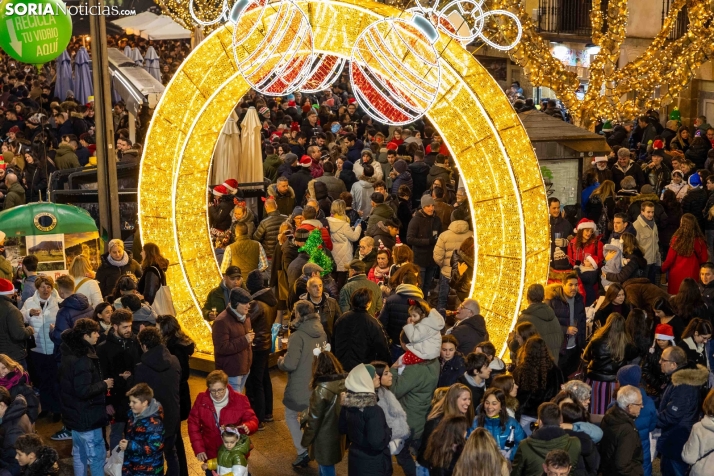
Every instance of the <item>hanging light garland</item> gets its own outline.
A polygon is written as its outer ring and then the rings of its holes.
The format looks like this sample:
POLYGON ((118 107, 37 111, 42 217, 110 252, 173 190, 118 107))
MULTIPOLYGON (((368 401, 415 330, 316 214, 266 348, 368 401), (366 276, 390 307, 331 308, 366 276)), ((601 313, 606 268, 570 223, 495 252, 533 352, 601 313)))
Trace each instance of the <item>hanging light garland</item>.
MULTIPOLYGON (((550 44, 537 33, 536 26, 520 0, 492 0, 492 6, 510 11, 519 18, 523 27, 523 38, 510 52, 511 58, 521 66, 532 84, 550 88, 569 110, 577 124, 589 128, 598 120, 630 120, 650 109, 658 109, 671 103, 678 93, 690 84, 697 68, 714 56, 714 15, 710 0, 675 0, 665 19, 661 30, 643 54, 618 70, 617 64, 625 37, 628 15, 627 0, 610 0, 606 12, 602 12, 602 0, 593 0, 591 18, 593 43, 601 48, 591 64, 588 91, 581 101, 575 94, 580 84, 576 74, 566 69, 562 62, 553 56, 550 44), (689 22, 688 31, 682 37, 672 41, 667 41, 685 4, 688 8, 689 22), (659 88, 666 88, 665 94, 659 95, 659 88)), ((487 28, 494 34, 500 33, 507 38, 514 38, 516 32, 490 23, 487 28)))

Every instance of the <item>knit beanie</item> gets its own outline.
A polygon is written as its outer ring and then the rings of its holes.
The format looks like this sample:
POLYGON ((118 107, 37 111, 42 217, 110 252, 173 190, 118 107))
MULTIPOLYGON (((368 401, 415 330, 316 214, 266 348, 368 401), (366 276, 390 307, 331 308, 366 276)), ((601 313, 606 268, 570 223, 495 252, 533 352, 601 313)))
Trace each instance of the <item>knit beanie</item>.
POLYGON ((248 290, 252 295, 264 288, 264 282, 263 275, 261 271, 256 269, 250 272, 247 277, 246 286, 248 290))
POLYGON ((617 373, 617 380, 621 386, 631 385, 637 387, 639 386, 642 375, 641 368, 637 365, 626 365, 619 369, 617 373))

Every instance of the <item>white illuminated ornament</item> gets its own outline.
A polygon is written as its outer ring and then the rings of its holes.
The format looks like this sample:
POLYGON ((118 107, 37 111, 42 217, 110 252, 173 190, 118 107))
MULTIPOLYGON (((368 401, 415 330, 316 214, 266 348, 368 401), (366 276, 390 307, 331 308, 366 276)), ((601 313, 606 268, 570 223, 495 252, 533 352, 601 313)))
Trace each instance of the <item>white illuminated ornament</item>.
POLYGON ((234 58, 239 71, 254 90, 266 96, 282 96, 295 91, 304 83, 311 71, 313 52, 313 33, 308 17, 293 0, 283 0, 273 3, 262 0, 237 0, 231 10, 228 19, 235 25, 232 46, 234 58), (247 19, 245 12, 260 8, 258 18, 247 19), (257 30, 263 24, 264 30, 257 30))
POLYGON ((478 38, 492 48, 502 51, 506 51, 513 48, 519 43, 522 36, 522 26, 517 16, 511 12, 504 10, 496 10, 484 11, 483 6, 484 0, 453 0, 440 10, 420 7, 421 11, 428 16, 438 29, 465 45, 478 38), (507 45, 501 45, 486 37, 483 33, 485 22, 489 17, 495 17, 500 15, 506 17, 514 22, 517 28, 517 34, 513 42, 507 45))

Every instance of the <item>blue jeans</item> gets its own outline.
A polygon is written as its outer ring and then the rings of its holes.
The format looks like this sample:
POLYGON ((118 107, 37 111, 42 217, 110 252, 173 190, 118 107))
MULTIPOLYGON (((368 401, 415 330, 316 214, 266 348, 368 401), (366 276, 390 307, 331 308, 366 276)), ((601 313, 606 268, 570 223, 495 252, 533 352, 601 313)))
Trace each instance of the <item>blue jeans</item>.
POLYGON ((328 466, 318 465, 319 472, 318 473, 319 476, 336 476, 335 468, 334 465, 328 466))
POLYGON ((448 302, 448 297, 450 290, 450 278, 440 273, 439 276, 438 299, 437 304, 437 310, 445 317, 445 312, 448 302))
POLYGON ((245 386, 248 376, 250 372, 244 375, 231 377, 228 377, 228 381, 235 391, 240 393, 244 393, 245 386))
POLYGON ((74 472, 75 476, 87 476, 86 468, 88 463, 90 468, 92 475, 103 475, 106 455, 105 445, 102 434, 102 428, 83 432, 72 431, 73 455, 74 453, 73 464, 74 472))
POLYGON ((440 274, 440 267, 437 265, 433 265, 428 267, 420 267, 421 288, 426 299, 433 280, 435 278, 440 274))

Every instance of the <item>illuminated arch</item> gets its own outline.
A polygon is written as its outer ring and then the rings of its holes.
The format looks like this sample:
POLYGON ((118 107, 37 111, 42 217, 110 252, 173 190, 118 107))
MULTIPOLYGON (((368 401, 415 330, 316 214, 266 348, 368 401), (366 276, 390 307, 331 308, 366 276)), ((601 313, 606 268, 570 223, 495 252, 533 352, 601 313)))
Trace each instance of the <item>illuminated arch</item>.
MULTIPOLYGON (((522 298, 528 285, 547 281, 550 244, 546 195, 537 161, 526 132, 501 89, 487 71, 458 43, 443 35, 435 45, 441 56, 442 75, 439 95, 427 115, 446 141, 461 171, 470 199, 477 243, 477 262, 473 293, 487 320, 492 341, 501 349, 505 349, 505 340, 523 304, 522 298)), ((212 153, 223 126, 239 99, 248 92, 248 86, 236 69, 231 49, 232 27, 227 25, 212 33, 183 62, 167 88, 155 112, 146 138, 139 185, 139 219, 143 242, 155 242, 172 264, 167 274, 179 320, 196 343, 198 352, 209 358, 213 350, 209 327, 203 319, 200 309, 208 293, 221 280, 207 229, 207 189, 212 153)), ((349 58, 351 48, 361 31, 374 21, 401 14, 399 10, 383 4, 345 1, 304 1, 299 3, 308 15, 314 31, 315 51, 349 58)))

